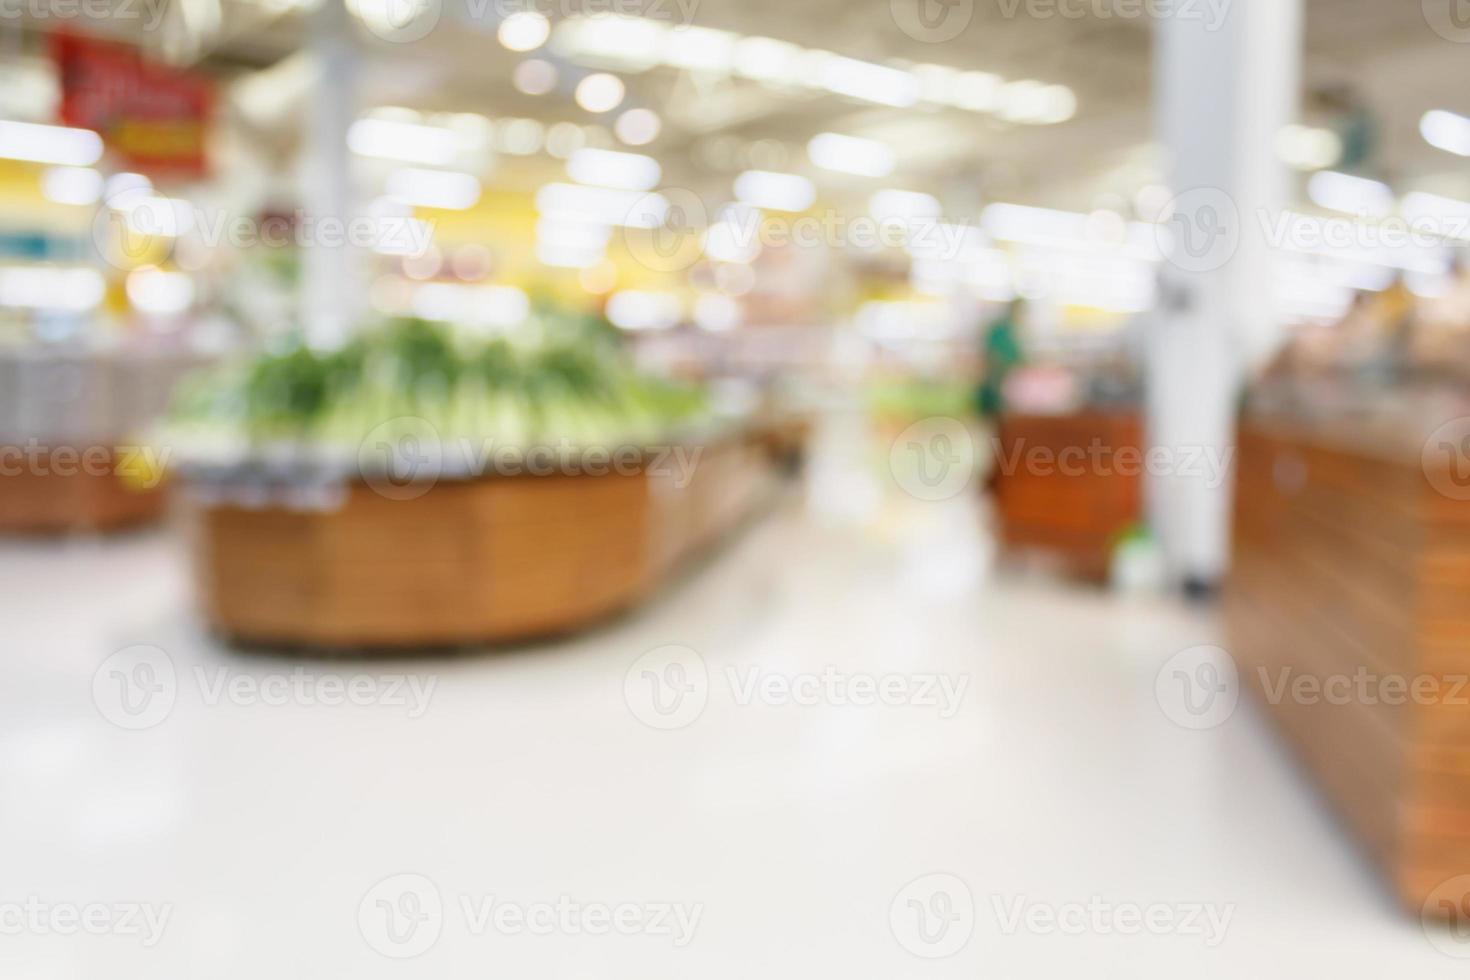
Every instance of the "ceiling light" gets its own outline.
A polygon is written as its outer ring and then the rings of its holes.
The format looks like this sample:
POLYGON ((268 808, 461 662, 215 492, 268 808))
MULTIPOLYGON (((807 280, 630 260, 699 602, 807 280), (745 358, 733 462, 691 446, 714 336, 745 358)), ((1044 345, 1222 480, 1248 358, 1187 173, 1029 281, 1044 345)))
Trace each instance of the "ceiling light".
POLYGON ((1023 80, 1006 84, 1001 88, 999 96, 999 111, 1003 119, 1015 122, 1038 122, 1044 120, 1047 107, 1046 85, 1033 80, 1023 80))
POLYGON ((760 212, 743 205, 732 205, 723 209, 718 220, 711 224, 704 233, 703 244, 704 254, 713 261, 747 264, 753 262, 762 251, 758 233, 761 219, 760 212))
POLYGON ((49 200, 55 203, 71 205, 87 205, 95 203, 101 196, 103 185, 102 175, 94 169, 73 167, 52 167, 43 172, 41 180, 42 193, 49 200))
POLYGON ((736 73, 750 79, 767 82, 788 82, 792 80, 792 73, 801 49, 796 45, 766 37, 753 36, 742 38, 735 43, 733 65, 736 73))
POLYGON ((550 267, 584 269, 598 265, 605 259, 605 248, 601 245, 589 247, 579 247, 538 240, 536 247, 536 257, 539 262, 550 267))
POLYGON ((1058 124, 1069 120, 1076 114, 1077 100, 1074 92, 1065 85, 1048 85, 1041 90, 1038 111, 1035 117, 1035 121, 1048 124, 1058 124))
POLYGON ((1423 192, 1412 192, 1404 196, 1400 206, 1400 213, 1410 221, 1432 221, 1449 237, 1461 240, 1470 240, 1470 202, 1450 198, 1423 192))
POLYGON ((600 224, 647 228, 658 227, 667 215, 668 203, 662 195, 563 183, 551 183, 539 188, 534 202, 539 213, 564 220, 600 224))
POLYGON ((458 151, 458 141, 454 133, 441 127, 375 118, 364 118, 354 122, 348 130, 348 144, 352 151, 360 155, 435 165, 444 165, 453 161, 458 151))
POLYGON ((1443 110, 1431 110, 1421 118, 1420 131, 1425 140, 1435 147, 1462 156, 1470 156, 1470 118, 1443 110))
POLYGON ((918 101, 919 89, 918 79, 910 73, 894 68, 840 56, 831 56, 822 63, 820 72, 821 86, 831 92, 879 104, 903 108, 914 105, 918 101))
POLYGON ((500 23, 497 32, 498 39, 503 46, 512 51, 521 52, 530 51, 544 44, 550 33, 550 23, 544 15, 536 11, 528 10, 512 13, 500 23))
POLYGON ((578 84, 575 91, 575 99, 579 106, 590 112, 601 113, 614 109, 622 102, 625 94, 625 85, 617 76, 606 73, 594 73, 583 78, 578 84))
POLYGON ((568 220, 554 216, 546 216, 539 219, 536 226, 537 242, 562 248, 601 251, 607 244, 611 236, 611 225, 568 220))
POLYGON ((1395 205, 1395 200, 1392 190, 1382 182, 1331 171, 1320 171, 1312 176, 1308 183, 1308 197, 1320 207, 1355 215, 1383 216, 1391 213, 1395 205))
POLYGON ((831 133, 820 133, 808 142, 808 156, 814 164, 825 169, 869 177, 883 177, 892 173, 895 164, 894 153, 890 147, 879 141, 831 133))
POLYGON ((910 69, 919 82, 920 96, 924 101, 939 104, 948 104, 955 98, 960 72, 954 68, 932 64, 919 64, 910 69))
POLYGON ((643 71, 657 64, 665 48, 665 37, 670 28, 665 23, 647 18, 609 14, 575 17, 558 24, 551 45, 559 53, 576 61, 633 72, 643 71))
POLYGON ((454 210, 464 210, 474 205, 480 199, 481 187, 479 180, 471 174, 409 168, 396 171, 386 180, 386 191, 388 195, 413 206, 454 210))
POLYGON ((987 112, 995 110, 999 104, 1000 94, 1003 82, 999 76, 985 72, 967 71, 959 74, 953 84, 953 101, 958 107, 973 111, 987 112))
POLYGON ((734 182, 735 195, 741 201, 754 207, 793 212, 806 210, 815 201, 815 187, 809 179, 798 175, 756 170, 742 172, 734 182))
POLYGON ((659 164, 652 158, 644 155, 601 149, 585 148, 575 152, 568 161, 567 172, 572 179, 580 183, 629 190, 648 190, 657 186, 662 174, 659 164))
POLYGON ((879 221, 899 220, 912 221, 937 219, 941 213, 940 203, 934 196, 925 193, 889 189, 879 191, 872 195, 869 204, 869 213, 879 221))
POLYGON ((734 60, 737 35, 727 31, 691 26, 672 28, 665 40, 664 64, 688 70, 725 74, 730 72, 734 60))
POLYGON ((620 141, 628 145, 637 146, 645 145, 656 139, 661 131, 661 120, 654 111, 644 108, 634 108, 622 113, 617 119, 614 125, 614 133, 620 141))
POLYGON ((533 95, 542 95, 554 90, 558 80, 558 73, 556 68, 551 62, 541 59, 529 59, 516 66, 512 78, 513 85, 524 94, 533 95))
POLYGON ((17 160, 73 166, 88 166, 99 161, 103 152, 103 142, 98 134, 90 130, 14 121, 0 120, 0 157, 17 160))

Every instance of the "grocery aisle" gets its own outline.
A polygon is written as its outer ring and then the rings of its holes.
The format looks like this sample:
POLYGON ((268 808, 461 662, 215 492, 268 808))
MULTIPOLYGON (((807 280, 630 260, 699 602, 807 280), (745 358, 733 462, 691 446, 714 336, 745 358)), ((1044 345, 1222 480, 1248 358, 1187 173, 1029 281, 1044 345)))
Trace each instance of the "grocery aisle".
POLYGON ((7 977, 701 977, 1252 976, 1269 962, 1273 975, 1438 977, 1461 973, 1390 900, 1249 707, 1212 732, 1179 729, 1154 702, 1155 673, 1174 651, 1216 638, 1213 619, 1168 602, 1118 600, 1010 567, 999 574, 973 497, 924 503, 897 491, 882 465, 886 455, 851 418, 830 420, 816 439, 809 483, 647 609, 585 636, 518 649, 417 660, 304 660, 230 653, 191 625, 181 549, 163 532, 57 546, 6 542, 0 555, 0 584, 16 609, 0 684, 0 841, 4 903, 98 903, 139 925, 103 936, 0 936, 0 972, 7 977), (106 658, 141 643, 164 656, 125 661, 106 658), (1080 915, 1106 925, 1071 935, 1080 915), (1160 927, 1131 925, 1131 909, 1160 927))

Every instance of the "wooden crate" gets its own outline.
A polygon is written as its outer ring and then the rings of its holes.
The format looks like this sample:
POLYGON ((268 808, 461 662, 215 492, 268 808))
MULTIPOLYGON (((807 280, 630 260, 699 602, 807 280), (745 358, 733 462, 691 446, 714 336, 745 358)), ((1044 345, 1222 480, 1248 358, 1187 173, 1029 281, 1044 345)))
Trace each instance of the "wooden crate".
POLYGON ((647 597, 687 556, 714 543, 758 503, 771 465, 758 443, 741 436, 705 445, 688 481, 675 466, 642 466, 637 473, 596 475, 500 476, 437 483, 418 498, 389 500, 362 483, 351 484, 340 507, 323 512, 194 502, 185 506, 201 601, 207 621, 226 635, 251 643, 332 648, 402 648, 508 640, 570 631, 613 615, 647 597))
POLYGON ((1403 901, 1417 912, 1430 900, 1470 901, 1470 893, 1446 896, 1436 889, 1457 876, 1470 874, 1470 704, 1470 685, 1455 693, 1455 676, 1470 676, 1470 502, 1452 501, 1433 490, 1415 446, 1363 448, 1349 440, 1247 422, 1240 433, 1232 566, 1225 597, 1229 644, 1246 684, 1266 702, 1268 712, 1371 853, 1386 870, 1403 901), (1266 696, 1289 669, 1292 677, 1370 677, 1372 697, 1358 697, 1356 680, 1347 696, 1308 698, 1266 696), (1400 700, 1390 678, 1432 678, 1440 682, 1432 697, 1400 700))

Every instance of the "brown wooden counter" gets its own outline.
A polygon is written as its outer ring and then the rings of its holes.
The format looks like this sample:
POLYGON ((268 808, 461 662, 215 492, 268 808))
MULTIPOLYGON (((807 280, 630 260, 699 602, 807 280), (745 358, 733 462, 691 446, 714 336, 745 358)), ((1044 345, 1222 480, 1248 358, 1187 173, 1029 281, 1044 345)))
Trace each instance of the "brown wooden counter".
POLYGON ((687 483, 666 466, 641 466, 637 472, 539 475, 497 475, 437 481, 409 499, 388 499, 360 479, 347 484, 334 504, 314 510, 277 504, 253 505, 183 495, 198 590, 206 621, 227 637, 251 643, 294 647, 366 649, 459 645, 564 633, 589 625, 644 600, 689 557, 731 531, 772 489, 775 469, 761 432, 734 433, 702 445, 687 483))
POLYGON ((1470 887, 1445 883, 1470 871, 1470 531, 1470 502, 1450 499, 1435 490, 1414 440, 1387 441, 1380 437, 1246 420, 1240 430, 1232 566, 1225 597, 1229 644, 1245 685, 1253 691, 1411 908, 1441 915, 1440 903, 1470 901, 1470 887))
POLYGON ((1113 548, 1119 536, 1142 518, 1142 476, 1141 421, 1136 413, 1091 411, 1055 416, 1004 414, 1000 420, 996 442, 997 459, 994 484, 1001 543, 1009 549, 1039 549, 1060 557, 1079 574, 1100 579, 1106 576, 1113 548))

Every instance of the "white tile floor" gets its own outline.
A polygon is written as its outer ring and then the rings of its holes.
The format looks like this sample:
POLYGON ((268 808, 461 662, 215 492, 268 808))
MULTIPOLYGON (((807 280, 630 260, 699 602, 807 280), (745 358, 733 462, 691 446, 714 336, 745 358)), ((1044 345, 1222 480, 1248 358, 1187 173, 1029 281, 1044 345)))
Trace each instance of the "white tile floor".
POLYGON ((1401 913, 1263 722, 1248 706, 1211 732, 1177 728, 1154 703, 1154 674, 1172 652, 1217 638, 1212 618, 1167 603, 1129 602, 990 566, 986 540, 969 498, 934 505, 881 494, 849 456, 819 454, 806 500, 792 499, 646 610, 577 640, 451 659, 317 662, 238 655, 201 636, 190 615, 186 567, 167 533, 53 545, 0 545, 0 593, 7 641, 0 664, 0 975, 9 980, 310 977, 561 978, 1464 977, 1467 966, 1432 946, 1417 922, 1401 913), (164 717, 123 715, 105 658, 136 643, 162 648, 178 682, 164 717), (363 704, 312 704, 334 677, 357 678, 363 704), (817 704, 781 703, 779 683, 815 674, 817 704), (835 704, 873 676, 896 704, 835 704), (684 668, 685 699, 652 685, 684 668), (394 691, 392 676, 406 673, 422 687, 394 691), (86 916, 101 935, 87 935, 69 915, 86 916), (1128 916, 1150 916, 1158 936, 1128 916))

